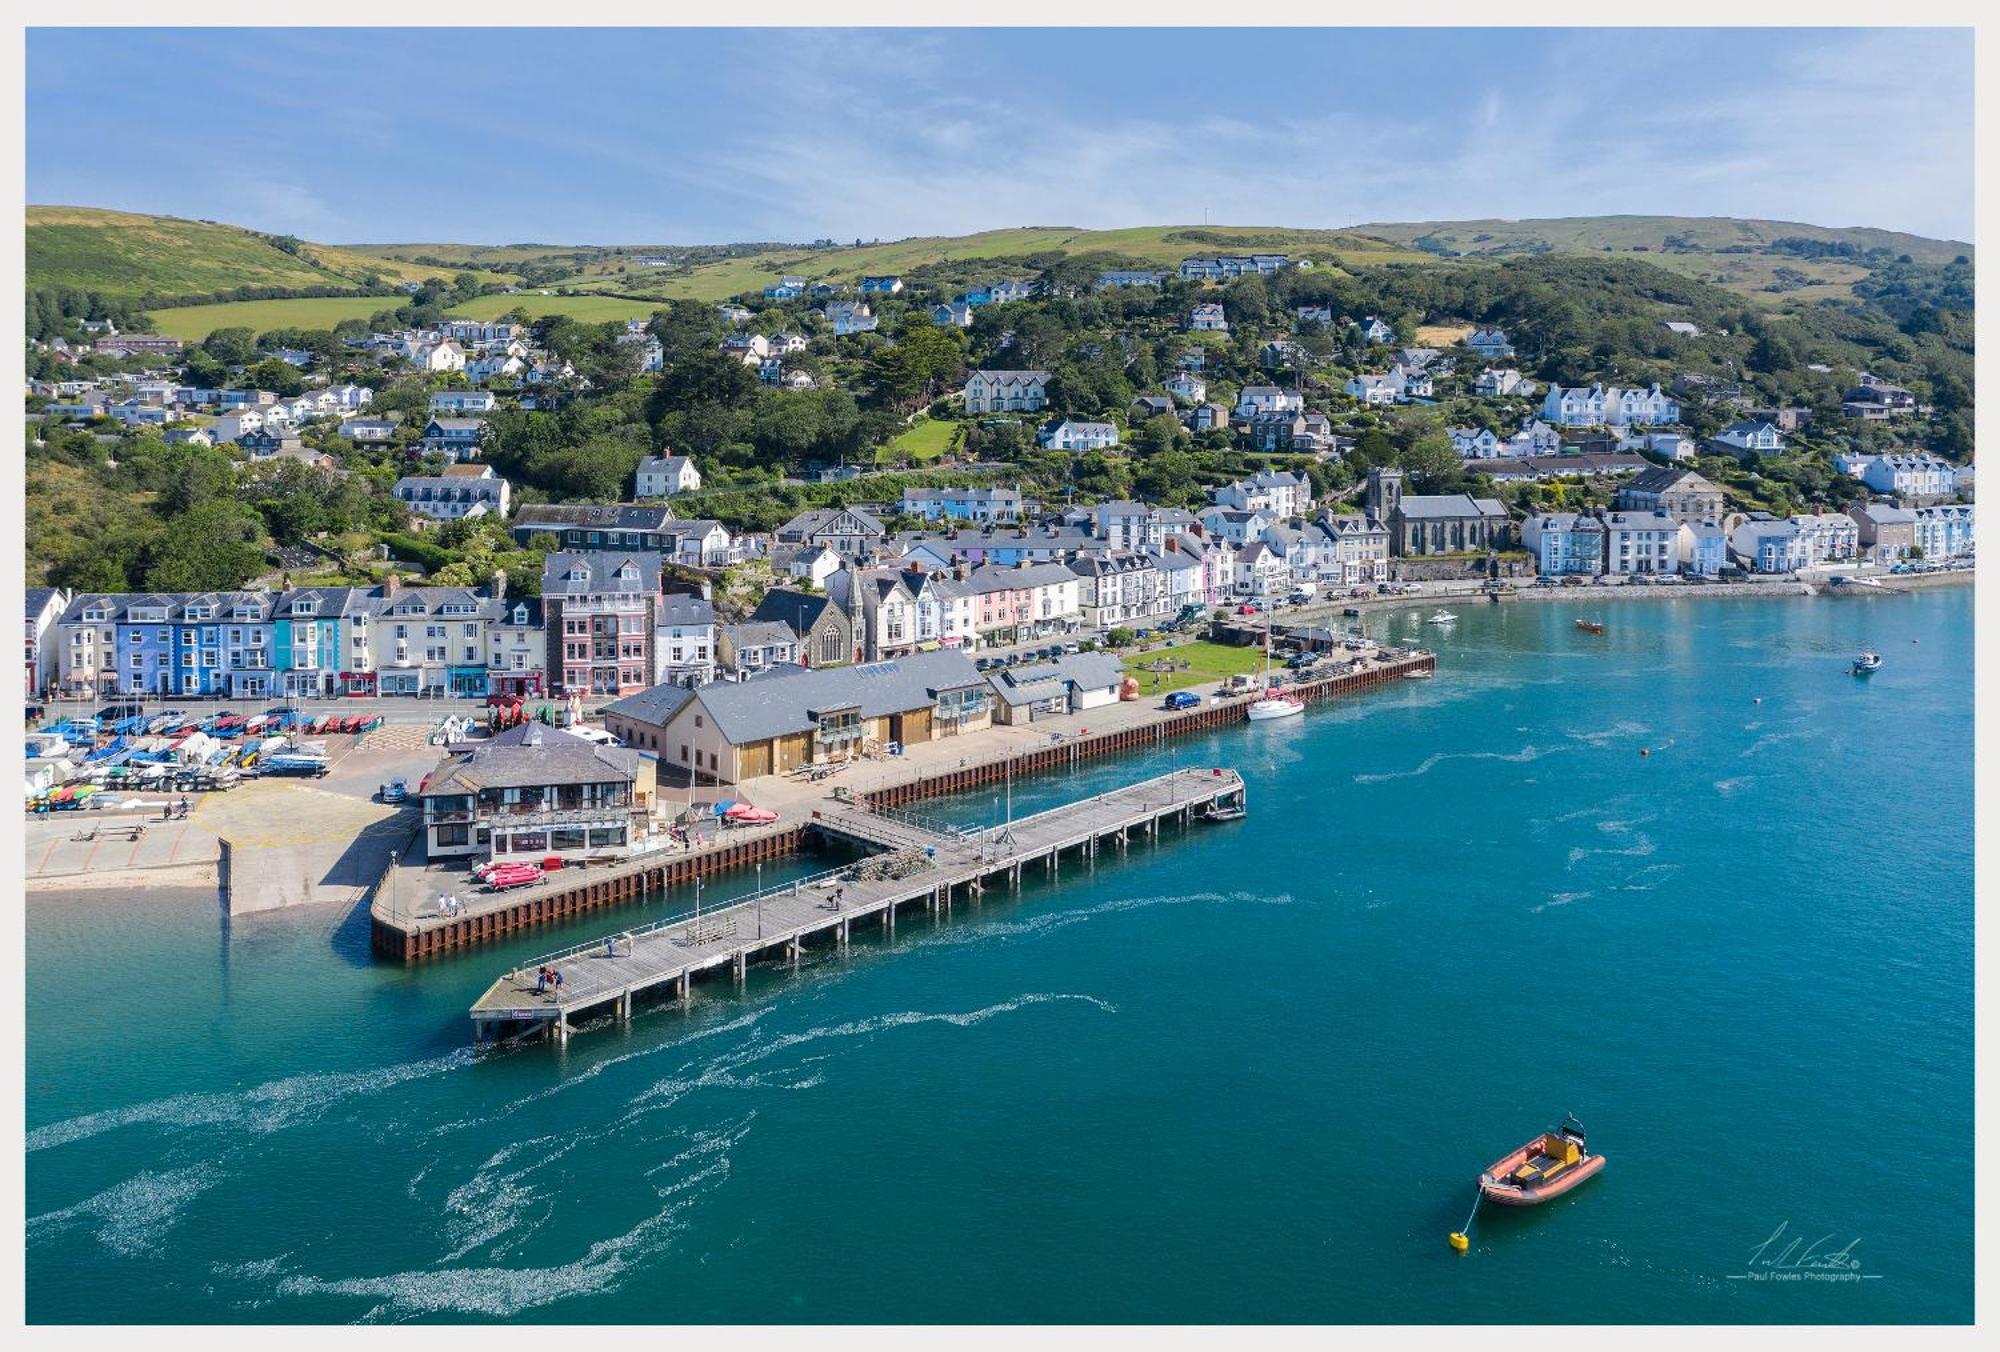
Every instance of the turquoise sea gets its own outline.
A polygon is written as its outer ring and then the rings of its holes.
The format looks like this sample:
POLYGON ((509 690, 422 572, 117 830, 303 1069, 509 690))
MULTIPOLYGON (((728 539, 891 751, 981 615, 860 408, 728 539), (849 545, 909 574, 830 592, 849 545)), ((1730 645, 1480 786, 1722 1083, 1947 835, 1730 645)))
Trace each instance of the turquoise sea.
MULTIPOLYGON (((175 892, 31 899, 27 912, 27 1314, 34 1321, 1969 1321, 1972 1307, 1972 590, 1965 588, 1890 598, 1461 606, 1453 633, 1398 615, 1369 625, 1440 650, 1440 672, 1275 726, 1245 727, 1016 789, 1021 812, 1179 764, 1234 764, 1248 776, 1252 814, 966 908, 810 960, 574 1040, 474 1057, 465 1007, 510 960, 612 927, 604 918, 410 970, 370 960, 363 919, 320 910, 223 925, 210 897, 175 892), (1449 1251, 1481 1167, 1573 1111, 1610 1164, 1575 1194, 1527 1213, 1480 1212, 1468 1255, 1449 1251), (1843 671, 1863 644, 1888 658, 1870 681, 1843 671)), ((967 821, 996 810, 986 793, 940 806, 967 821)))

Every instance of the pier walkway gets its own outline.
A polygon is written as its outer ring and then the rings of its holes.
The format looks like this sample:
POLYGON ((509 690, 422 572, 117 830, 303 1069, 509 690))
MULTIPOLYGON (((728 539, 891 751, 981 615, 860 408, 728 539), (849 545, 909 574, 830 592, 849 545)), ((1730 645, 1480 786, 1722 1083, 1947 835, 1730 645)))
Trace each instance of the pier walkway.
POLYGON ((872 922, 893 934, 897 910, 917 903, 932 911, 949 908, 956 892, 976 898, 993 878, 1018 889, 1025 865, 1038 865, 1053 879, 1068 852, 1090 867, 1105 846, 1123 852, 1137 833, 1156 839, 1163 822, 1188 830, 1208 807, 1243 807, 1246 787, 1235 770, 1206 768, 1177 771, 985 830, 963 831, 857 807, 834 806, 815 812, 810 828, 877 851, 857 864, 752 894, 711 910, 689 912, 525 962, 496 981, 470 1009, 477 1040, 541 1032, 566 1042, 577 1016, 594 1012, 630 1019, 635 996, 656 990, 685 1001, 693 977, 727 968, 740 983, 750 962, 774 953, 794 963, 807 940, 821 937, 844 947, 856 922, 872 922), (547 966, 562 973, 562 989, 537 991, 537 970, 547 966))

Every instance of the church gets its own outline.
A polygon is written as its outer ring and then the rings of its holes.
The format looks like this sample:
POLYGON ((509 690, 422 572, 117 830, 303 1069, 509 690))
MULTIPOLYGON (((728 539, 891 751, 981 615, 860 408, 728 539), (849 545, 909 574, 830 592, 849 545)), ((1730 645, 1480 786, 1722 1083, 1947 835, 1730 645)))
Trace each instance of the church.
POLYGON ((1372 468, 1367 475, 1367 513, 1387 525, 1391 552, 1396 558, 1489 551, 1505 547, 1510 531, 1510 518, 1504 506, 1496 499, 1471 497, 1465 494, 1405 495, 1403 491, 1404 470, 1393 467, 1372 468))

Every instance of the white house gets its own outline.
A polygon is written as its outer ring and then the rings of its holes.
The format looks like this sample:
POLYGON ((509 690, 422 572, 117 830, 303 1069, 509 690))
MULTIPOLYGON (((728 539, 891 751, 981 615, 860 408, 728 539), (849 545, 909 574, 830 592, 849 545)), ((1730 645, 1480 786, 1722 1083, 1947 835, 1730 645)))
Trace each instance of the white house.
POLYGON ((1926 560, 1936 561, 1966 557, 1974 554, 1974 507, 1970 504, 1945 504, 1915 508, 1915 544, 1926 560))
POLYGON ((1377 406, 1394 404, 1400 401, 1401 393, 1389 376, 1380 374, 1359 374, 1349 379, 1343 386, 1345 393, 1365 405, 1377 406))
POLYGON ((1190 331, 1211 332, 1227 332, 1229 328, 1225 315, 1224 306, 1220 303, 1210 302, 1194 305, 1187 324, 1190 331))
POLYGON ((682 455, 646 456, 639 464, 636 475, 635 496, 640 499, 668 497, 678 493, 699 491, 702 483, 701 475, 690 457, 682 455))
POLYGON ((448 474, 436 476, 406 476, 398 480, 393 489, 393 496, 412 512, 433 520, 449 520, 493 514, 504 518, 509 512, 511 489, 509 482, 495 474, 490 466, 480 466, 477 474, 448 474))
POLYGON ((1615 511, 1604 514, 1605 538, 1604 573, 1614 576, 1671 574, 1679 572, 1681 523, 1675 516, 1664 510, 1646 511, 1615 511))
POLYGON ((1597 383, 1587 387, 1551 386, 1544 399, 1542 417, 1565 427, 1647 425, 1663 425, 1680 421, 1679 403, 1666 395, 1656 383, 1649 388, 1607 386, 1597 383))
POLYGON ((1206 398, 1207 387, 1205 381, 1188 370, 1180 370, 1166 380, 1163 387, 1173 397, 1187 403, 1199 403, 1206 398))
POLYGON ((1299 413, 1304 411, 1304 397, 1302 393, 1272 385, 1248 385, 1241 389, 1234 411, 1236 417, 1249 418, 1286 413, 1299 413))
POLYGON ((1730 549, 1754 571, 1769 574, 1793 573, 1809 564, 1805 543, 1795 523, 1787 520, 1749 520, 1736 527, 1730 537, 1730 549))
POLYGON ((1116 425, 1108 422, 1091 422, 1072 420, 1064 420, 1043 427, 1037 436, 1038 443, 1048 449, 1070 451, 1084 451, 1107 448, 1118 444, 1119 434, 1116 425))
POLYGON ((981 369, 971 372, 963 391, 965 408, 968 413, 1032 412, 1046 407, 1046 386, 1052 374, 1046 370, 997 370, 981 369))
POLYGON ((1764 454, 1780 452, 1785 446, 1785 436, 1775 423, 1760 419, 1743 419, 1730 424, 1716 433, 1713 442, 1718 448, 1739 456, 1746 452, 1764 454))
POLYGON ((932 311, 932 320, 940 326, 968 329, 974 324, 974 314, 972 306, 963 302, 954 302, 946 304, 938 304, 932 311))
POLYGON ((1862 481, 1875 492, 1910 498, 1949 497, 1956 491, 1956 468, 1948 462, 1927 451, 1889 453, 1875 458, 1865 466, 1861 475, 1862 481))
POLYGON ((1491 368, 1484 371, 1475 379, 1474 392, 1480 397, 1495 398, 1516 395, 1520 397, 1531 397, 1535 389, 1533 382, 1525 380, 1520 372, 1513 368, 1491 368))
POLYGON ((835 336, 844 336, 873 331, 878 327, 879 321, 868 303, 856 301, 834 301, 827 304, 823 313, 835 336))
POLYGON ((1489 359, 1503 358, 1514 355, 1514 348, 1502 329, 1494 325, 1482 325, 1475 328, 1463 342, 1475 355, 1489 359))
POLYGON ((1500 439, 1491 429, 1468 427, 1447 428, 1454 448, 1464 459, 1488 459, 1497 457, 1500 453, 1500 439))

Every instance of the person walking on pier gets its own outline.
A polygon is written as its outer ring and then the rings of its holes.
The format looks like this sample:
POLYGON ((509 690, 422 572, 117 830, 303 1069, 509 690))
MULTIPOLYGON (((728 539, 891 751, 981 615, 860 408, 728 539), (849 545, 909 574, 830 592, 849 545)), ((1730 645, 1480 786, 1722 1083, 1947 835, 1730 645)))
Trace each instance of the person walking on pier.
POLYGON ((539 996, 544 993, 548 983, 549 970, 545 963, 537 968, 537 982, 534 993, 539 996))
POLYGON ((560 969, 552 969, 554 990, 556 998, 560 999, 561 992, 564 982, 564 978, 560 969))

